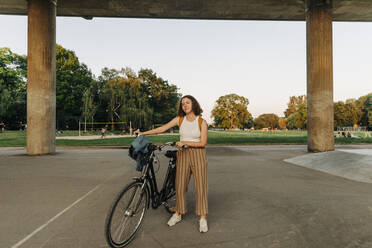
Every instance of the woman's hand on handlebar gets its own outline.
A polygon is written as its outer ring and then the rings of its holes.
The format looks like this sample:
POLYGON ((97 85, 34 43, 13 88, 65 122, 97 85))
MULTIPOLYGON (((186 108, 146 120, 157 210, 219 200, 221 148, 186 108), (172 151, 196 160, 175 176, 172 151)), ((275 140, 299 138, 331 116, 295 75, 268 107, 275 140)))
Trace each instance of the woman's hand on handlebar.
POLYGON ((141 129, 138 129, 136 130, 132 133, 136 136, 139 136, 137 135, 142 134, 140 130, 141 129))
POLYGON ((180 142, 176 142, 176 146, 182 148, 186 146, 183 142, 179 141, 180 142))

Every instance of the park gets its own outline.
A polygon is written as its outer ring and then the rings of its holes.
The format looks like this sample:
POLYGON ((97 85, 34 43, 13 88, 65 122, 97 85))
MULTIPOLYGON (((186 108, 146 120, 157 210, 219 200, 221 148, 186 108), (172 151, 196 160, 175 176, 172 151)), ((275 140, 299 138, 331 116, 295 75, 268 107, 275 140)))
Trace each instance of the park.
MULTIPOLYGON (((273 23, 290 21, 305 23, 306 35, 306 71, 305 76, 306 94, 286 95, 287 105, 283 114, 261 113, 254 118, 248 107, 255 103, 239 91, 239 87, 230 92, 214 96, 208 128, 207 146, 210 214, 208 214, 209 232, 201 234, 196 230, 197 216, 186 214, 183 222, 171 229, 166 225, 169 215, 163 208, 153 209, 149 208, 142 227, 128 247, 174 247, 331 248, 372 248, 372 93, 366 90, 350 99, 335 100, 333 60, 333 23, 338 22, 372 22, 372 2, 339 0, 227 1, 130 1, 114 0, 104 1, 22 0, 18 1, 2 0, 0 4, 0 14, 27 16, 27 55, 20 55, 1 44, 0 57, 0 247, 62 248, 69 247, 109 247, 104 236, 105 217, 114 198, 132 178, 140 176, 135 170, 136 162, 128 156, 128 149, 135 138, 132 134, 134 129, 146 130, 160 126, 175 116, 180 99, 184 92, 170 79, 166 78, 152 68, 101 67, 101 75, 95 76, 75 51, 56 43, 56 16, 84 18, 88 23, 97 18, 130 18, 189 20, 269 21, 273 23)), ((160 135, 149 135, 150 142, 157 145, 180 139, 178 128, 160 135)), ((157 152, 156 176, 164 177, 168 160, 161 152, 157 152)), ((187 195, 189 212, 195 211, 194 186, 191 182, 187 195)), ((269 74, 276 69, 268 66, 265 73, 269 74)), ((199 95, 211 95, 212 90, 199 95)))

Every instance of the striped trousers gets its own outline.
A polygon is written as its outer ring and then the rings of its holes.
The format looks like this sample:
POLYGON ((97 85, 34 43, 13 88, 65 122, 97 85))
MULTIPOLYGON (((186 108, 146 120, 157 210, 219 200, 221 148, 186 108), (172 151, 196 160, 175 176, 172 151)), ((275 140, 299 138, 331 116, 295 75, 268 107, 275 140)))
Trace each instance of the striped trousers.
POLYGON ((177 152, 177 159, 176 182, 176 211, 181 214, 185 214, 187 212, 186 203, 186 194, 190 179, 192 173, 194 177, 194 183, 196 195, 196 215, 206 215, 208 212, 208 165, 206 156, 206 152, 205 148, 188 148, 177 152))

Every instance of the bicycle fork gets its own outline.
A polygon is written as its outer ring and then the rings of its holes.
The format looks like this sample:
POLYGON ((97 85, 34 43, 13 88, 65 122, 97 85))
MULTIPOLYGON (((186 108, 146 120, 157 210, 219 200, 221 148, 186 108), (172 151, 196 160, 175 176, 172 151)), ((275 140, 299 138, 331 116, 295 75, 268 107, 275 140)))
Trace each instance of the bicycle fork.
POLYGON ((143 196, 145 188, 146 183, 145 180, 142 184, 141 188, 135 188, 137 189, 133 192, 132 193, 129 203, 124 214, 124 216, 128 217, 132 217, 136 215, 134 214, 137 214, 138 209, 142 201, 143 196), (131 206, 133 203, 134 201, 136 204, 133 209, 131 206), (138 197, 135 196, 139 195, 138 196, 138 197), (137 201, 135 200, 138 199, 137 201))

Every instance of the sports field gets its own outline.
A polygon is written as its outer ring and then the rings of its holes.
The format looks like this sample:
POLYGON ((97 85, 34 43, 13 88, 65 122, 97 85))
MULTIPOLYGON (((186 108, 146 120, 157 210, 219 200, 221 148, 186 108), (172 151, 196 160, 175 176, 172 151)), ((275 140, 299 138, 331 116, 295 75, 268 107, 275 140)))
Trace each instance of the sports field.
MULTIPOLYGON (((307 131, 209 131, 208 136, 208 145, 234 145, 275 144, 307 144, 307 131)), ((135 137, 131 136, 108 132, 106 138, 101 139, 99 133, 80 133, 81 138, 79 138, 79 131, 65 131, 62 133, 56 134, 57 138, 56 142, 57 146, 129 146, 135 137), (67 139, 72 137, 76 139, 67 139), (89 139, 85 139, 89 136, 89 139)), ((26 131, 6 131, 4 132, 0 132, 0 146, 5 147, 17 147, 26 145, 26 131)), ((334 139, 336 144, 372 144, 372 132, 353 132, 352 134, 355 138, 346 138, 342 137, 334 139)), ((179 136, 176 134, 164 134, 160 135, 148 136, 153 143, 158 144, 170 141, 175 141, 179 140, 179 136)))

